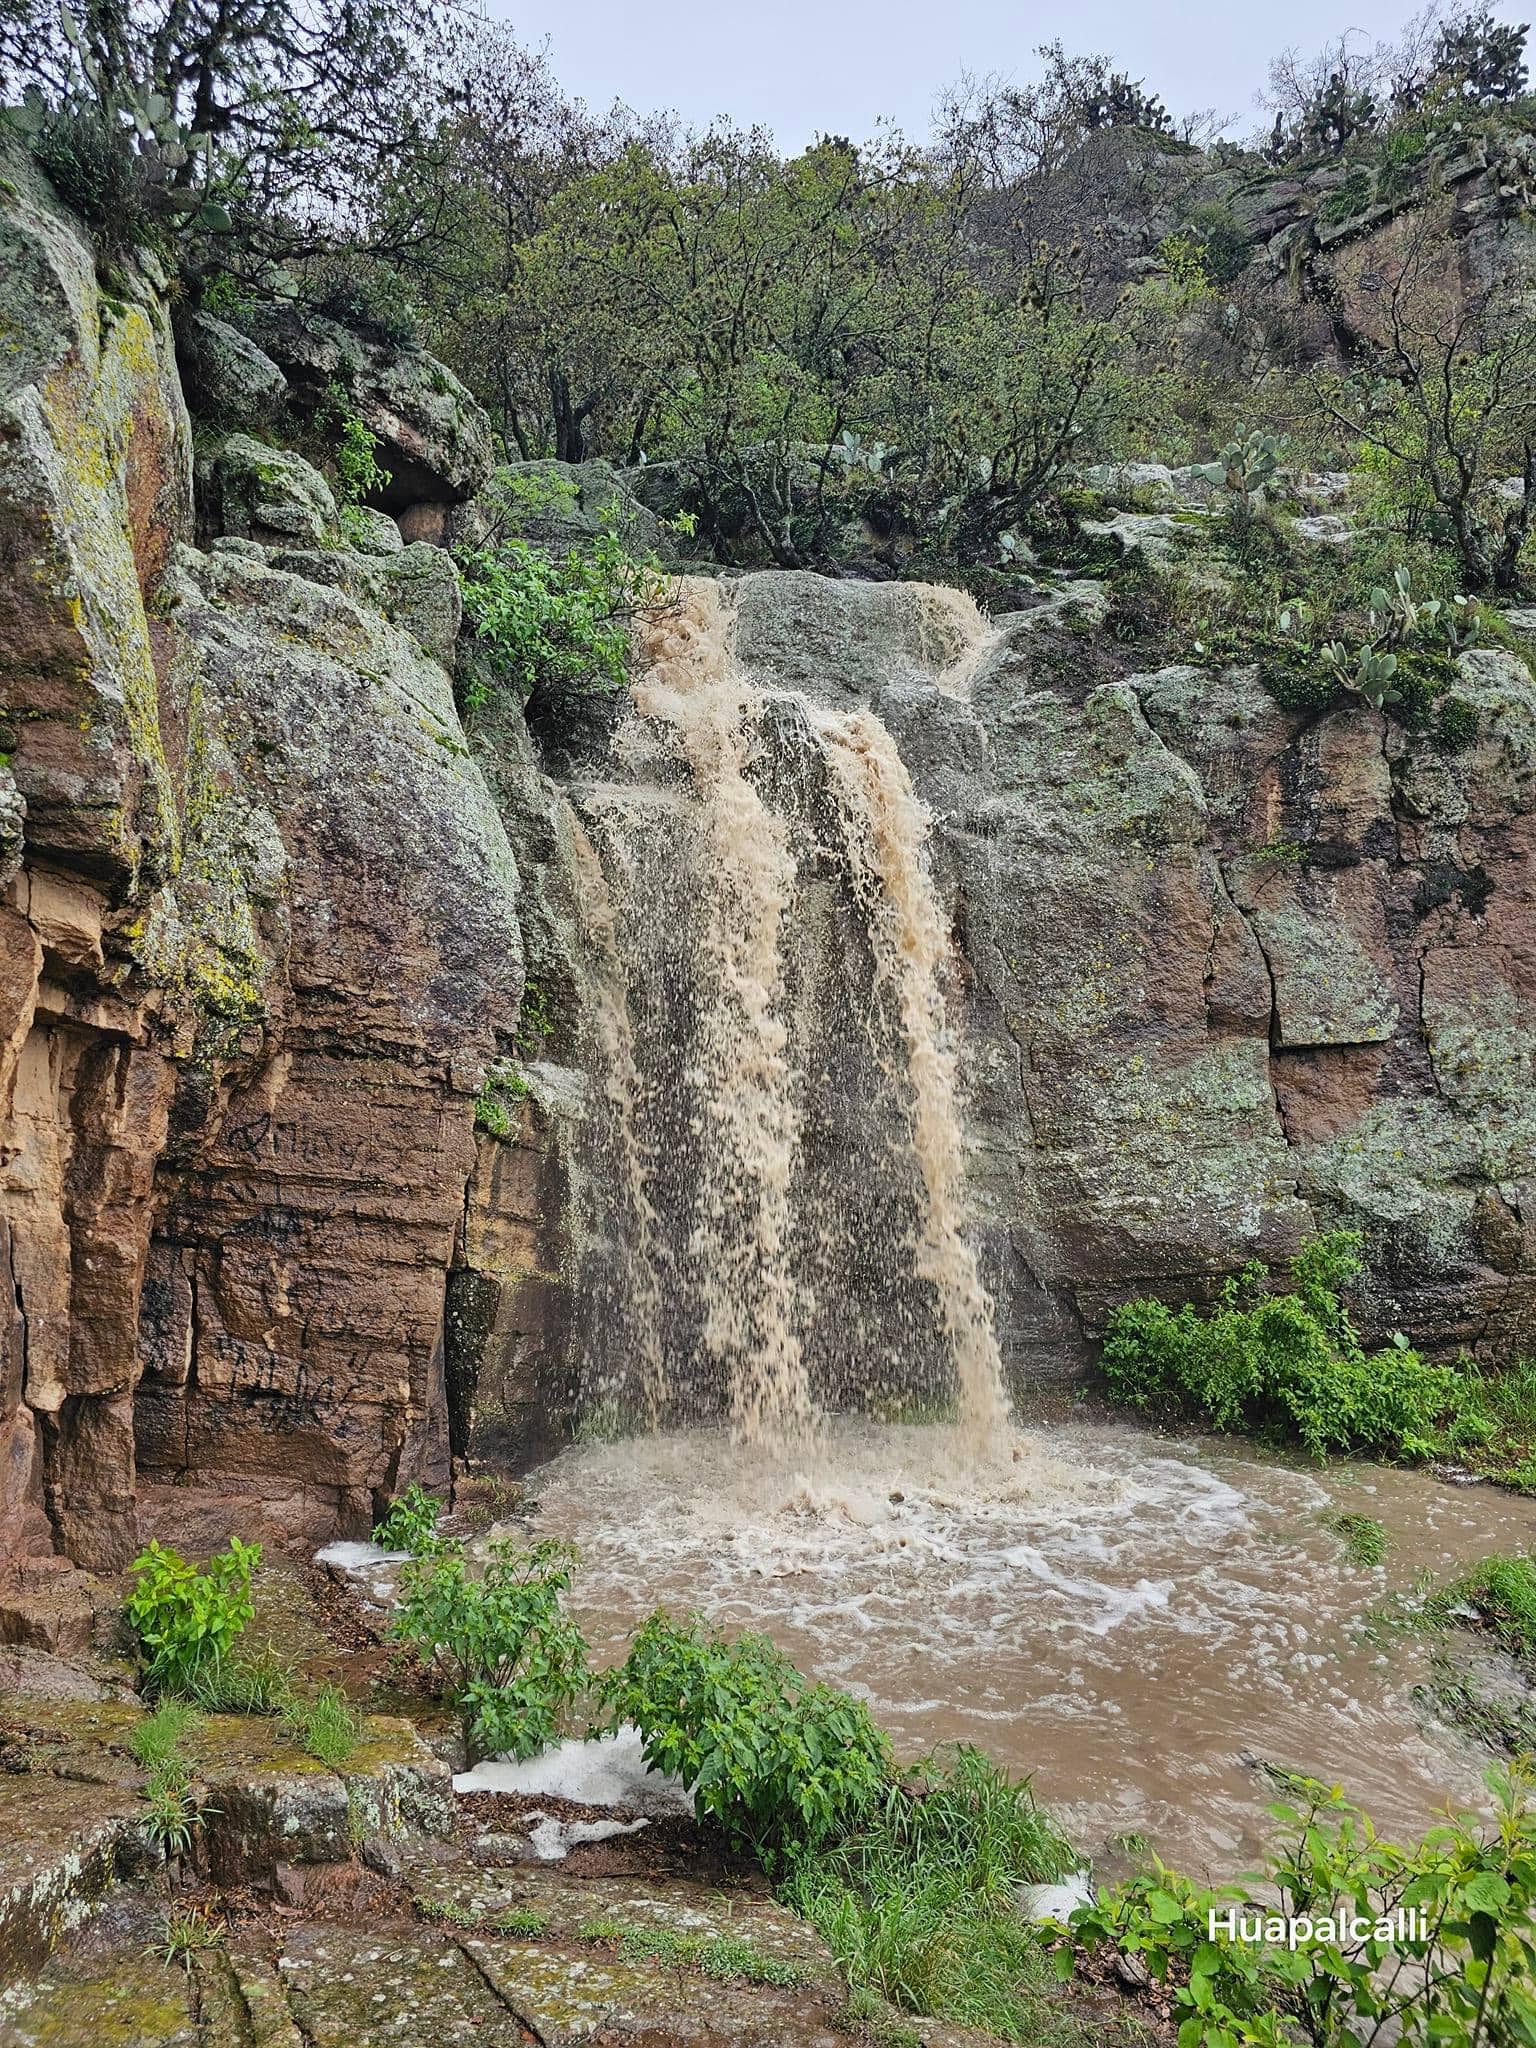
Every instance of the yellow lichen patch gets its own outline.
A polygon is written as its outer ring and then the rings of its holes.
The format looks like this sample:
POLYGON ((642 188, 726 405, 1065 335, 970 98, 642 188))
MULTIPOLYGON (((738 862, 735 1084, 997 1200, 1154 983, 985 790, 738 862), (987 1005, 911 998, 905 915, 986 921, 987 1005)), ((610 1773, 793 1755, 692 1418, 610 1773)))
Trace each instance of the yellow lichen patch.
POLYGON ((153 326, 143 308, 127 305, 102 336, 98 320, 82 322, 82 360, 65 363, 42 383, 39 400, 57 462, 56 499, 68 521, 59 537, 68 566, 70 615, 90 658, 85 680, 94 694, 122 704, 127 740, 145 769, 152 814, 147 823, 150 838, 164 849, 164 860, 173 864, 178 840, 176 809, 160 732, 158 690, 133 548, 126 488, 127 453, 135 416, 148 401, 157 405, 160 373, 153 326))

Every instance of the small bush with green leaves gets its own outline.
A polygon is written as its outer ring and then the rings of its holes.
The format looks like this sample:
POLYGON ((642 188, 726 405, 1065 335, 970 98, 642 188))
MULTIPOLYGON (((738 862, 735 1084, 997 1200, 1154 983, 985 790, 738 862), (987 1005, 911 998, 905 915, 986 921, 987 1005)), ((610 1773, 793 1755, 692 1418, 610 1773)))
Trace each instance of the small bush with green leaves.
MULTIPOLYGON (((1072 1935, 1089 1952, 1131 1955, 1143 1963, 1172 2006, 1181 2048, 1352 2048, 1361 2042, 1394 2040, 1419 2048, 1510 2048, 1536 2040, 1536 1813, 1529 1762, 1488 1777, 1495 1805, 1491 1822, 1455 1819, 1408 1848, 1382 1841, 1366 1818, 1334 1789, 1296 1778, 1291 1798, 1269 1808, 1282 1833, 1254 1879, 1210 1889, 1159 1865, 1072 1914, 1072 1935), (1379 1931, 1402 1906, 1423 1913, 1427 1937, 1397 1943, 1379 1931), (1311 1919, 1315 1938, 1294 1944, 1266 1928, 1269 1919, 1311 1919), (1211 1914, 1239 1916, 1238 1936, 1210 1938, 1211 1914), (1350 1924, 1357 1917, 1370 1930, 1356 1939, 1350 1924)), ((1057 1951, 1062 1975, 1074 1970, 1073 1947, 1057 1951)))
POLYGON ((1225 1284, 1213 1313, 1204 1317, 1189 1303, 1175 1310, 1152 1298, 1121 1304, 1109 1318, 1102 1363, 1113 1398, 1141 1408, 1156 1400, 1170 1402, 1222 1430, 1277 1430, 1296 1437, 1316 1456, 1355 1450, 1394 1458, 1421 1459, 1438 1453, 1473 1421, 1462 1413, 1466 1384, 1458 1370, 1426 1361, 1400 1337, 1382 1351, 1366 1353, 1337 1291, 1361 1272, 1359 1233, 1337 1230, 1310 1241, 1292 1264, 1293 1293, 1271 1292, 1267 1268, 1255 1261, 1225 1284))
POLYGON ((557 561, 524 540, 508 537, 460 556, 465 610, 483 658, 483 673, 472 674, 465 690, 467 709, 486 703, 494 687, 508 689, 519 703, 537 694, 551 698, 615 692, 626 685, 630 619, 665 607, 671 588, 665 569, 653 558, 634 558, 609 530, 557 561))
POLYGON ((395 1499, 384 1516, 372 1531, 372 1542, 387 1550, 405 1552, 417 1557, 429 1555, 444 1547, 437 1531, 444 1504, 431 1494, 418 1482, 413 1481, 402 1494, 395 1499))
POLYGON ((251 1576, 261 1557, 261 1546, 234 1539, 226 1551, 213 1555, 202 1572, 173 1550, 152 1541, 131 1564, 136 1583, 127 1603, 127 1617, 137 1637, 146 1680, 155 1693, 187 1694, 226 1663, 234 1643, 252 1617, 251 1576))
POLYGON ((681 1776, 700 1814, 714 1817, 735 1846, 752 1851, 770 1868, 847 1833, 875 1809, 894 1768, 889 1743, 862 1703, 835 1689, 806 1680, 766 1637, 748 1634, 732 1642, 695 1619, 680 1625, 659 1611, 640 1629, 626 1661, 604 1682, 604 1695, 616 1719, 639 1727, 648 1765, 681 1776))
POLYGON ((575 1556, 558 1542, 544 1541, 525 1551, 509 1540, 492 1543, 478 1578, 460 1554, 425 1555, 404 1568, 394 1634, 412 1646, 458 1710, 471 1762, 495 1753, 527 1758, 558 1738, 562 1719, 589 1682, 585 1640, 562 1606, 575 1556))

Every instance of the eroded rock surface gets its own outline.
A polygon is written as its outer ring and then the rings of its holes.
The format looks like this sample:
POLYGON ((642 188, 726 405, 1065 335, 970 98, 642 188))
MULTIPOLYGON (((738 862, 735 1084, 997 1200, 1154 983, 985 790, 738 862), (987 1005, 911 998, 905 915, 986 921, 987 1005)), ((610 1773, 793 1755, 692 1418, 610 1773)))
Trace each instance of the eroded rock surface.
MULTIPOLYGON (((159 278, 148 269, 104 292, 86 238, 25 164, 8 162, 14 192, 0 221, 6 348, 0 360, 0 677, 7 759, 0 776, 0 1084, 0 1510, 11 1547, 114 1570, 148 1529, 174 1523, 183 1541, 365 1532, 378 1502, 411 1476, 447 1479, 444 1291, 473 1161, 472 1098, 500 1034, 515 1022, 521 986, 515 861, 461 731, 446 670, 458 624, 458 586, 445 556, 425 545, 361 554, 342 545, 330 487, 300 456, 236 434, 210 444, 204 554, 193 547, 192 440, 159 278), (160 1482, 179 1482, 167 1513, 152 1508, 160 1482)), ((467 490, 483 474, 479 424, 423 357, 393 379, 379 350, 362 351, 397 440, 437 495, 467 490)), ((261 416, 277 396, 248 347, 208 331, 245 377, 232 412, 261 416)))
POLYGON ((1498 649, 1464 656, 1456 695, 1477 713, 1472 744, 1448 754, 1359 706, 1312 717, 1280 710, 1251 672, 1174 668, 1104 683, 1074 637, 1040 631, 1031 614, 1000 622, 957 684, 954 649, 915 613, 910 590, 768 574, 744 581, 736 608, 736 652, 759 679, 873 703, 937 819, 933 846, 955 933, 953 994, 968 1065, 973 1177, 1011 1357, 1040 1370, 1062 1356, 1062 1305, 1091 1333, 1129 1292, 1203 1293, 1250 1255, 1284 1258, 1310 1230, 1342 1222, 1365 1230, 1379 1279, 1367 1319, 1439 1347, 1472 1346, 1496 1356, 1529 1340, 1536 1315, 1536 1124, 1532 1080, 1536 883, 1530 816, 1536 697, 1525 665, 1498 649))

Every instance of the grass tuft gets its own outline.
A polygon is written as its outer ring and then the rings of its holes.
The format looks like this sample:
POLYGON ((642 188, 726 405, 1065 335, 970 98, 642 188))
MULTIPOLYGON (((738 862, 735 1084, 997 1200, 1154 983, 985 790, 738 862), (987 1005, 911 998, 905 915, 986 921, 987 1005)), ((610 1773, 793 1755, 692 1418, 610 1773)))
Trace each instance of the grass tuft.
POLYGON ((327 1686, 311 1698, 290 1695, 282 1711, 282 1727, 308 1755, 333 1768, 345 1763, 357 1747, 361 1734, 361 1720, 338 1687, 327 1686))
POLYGON ((1337 1509, 1323 1512, 1321 1519, 1325 1527, 1338 1537, 1349 1562, 1362 1569, 1376 1568, 1384 1563, 1389 1543, 1382 1522, 1360 1512, 1337 1509))

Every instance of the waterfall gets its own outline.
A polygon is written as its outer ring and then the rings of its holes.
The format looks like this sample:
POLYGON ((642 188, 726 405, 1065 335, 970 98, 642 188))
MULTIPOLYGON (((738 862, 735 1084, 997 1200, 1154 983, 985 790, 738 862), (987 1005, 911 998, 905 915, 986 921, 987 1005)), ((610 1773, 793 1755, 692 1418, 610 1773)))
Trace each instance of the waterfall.
POLYGON ((732 1421, 743 1438, 799 1436, 811 1426, 814 1412, 799 1336, 800 1291, 790 1260, 792 1174, 799 1135, 799 1089, 783 1017, 783 919, 794 897, 795 871, 785 820, 769 811, 748 773, 755 751, 749 691, 729 658, 727 616, 717 585, 691 586, 674 615, 652 625, 641 639, 646 672, 633 694, 638 717, 669 726, 681 743, 696 791, 697 811, 693 850, 698 888, 700 975, 693 1082, 703 1122, 693 1156, 696 1184, 692 1253, 705 1279, 704 1345, 726 1371, 732 1421))
MULTIPOLYGON (((821 725, 826 754, 841 800, 838 813, 855 894, 867 919, 877 981, 891 990, 900 1016, 911 1105, 911 1142, 921 1171, 925 1200, 917 1270, 936 1290, 959 1381, 962 1422, 984 1439, 1007 1425, 1008 1413, 990 1298, 982 1282, 975 1253, 964 1233, 964 1166, 956 1052, 945 1023, 941 979, 945 934, 933 882, 922 857, 930 822, 889 734, 873 713, 862 711, 821 725)), ((887 1066, 893 1054, 877 1044, 874 1056, 887 1066)))
POLYGON ((606 1110, 596 1192, 608 1208, 610 1271, 585 1286, 594 1320, 588 1355, 608 1361, 589 1389, 646 1422, 723 1411, 739 1439, 802 1448, 818 1431, 825 1402, 870 1395, 956 1396, 969 1434, 994 1440, 1009 1418, 989 1299, 966 1230, 963 1145, 956 1056, 943 1005, 946 929, 926 856, 929 821, 890 736, 870 709, 831 714, 794 692, 763 687, 735 661, 729 590, 689 582, 675 610, 640 630, 641 672, 613 749, 614 778, 572 788, 584 928, 593 959, 591 1036, 606 1110))
MULTIPOLYGON (((662 1418, 667 1388, 661 1341, 660 1223, 651 1193, 657 1159, 640 1114, 643 1090, 626 996, 615 909, 605 872, 580 818, 572 816, 572 838, 580 927, 591 957, 584 991, 588 999, 597 1071, 608 1113, 600 1149, 617 1169, 606 1206, 613 1218, 615 1238, 626 1247, 626 1257, 609 1265, 602 1308, 609 1325, 623 1328, 643 1419, 652 1427, 662 1418)), ((624 1390, 618 1378, 595 1389, 604 1403, 618 1404, 624 1390)))

